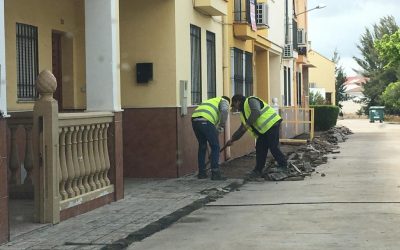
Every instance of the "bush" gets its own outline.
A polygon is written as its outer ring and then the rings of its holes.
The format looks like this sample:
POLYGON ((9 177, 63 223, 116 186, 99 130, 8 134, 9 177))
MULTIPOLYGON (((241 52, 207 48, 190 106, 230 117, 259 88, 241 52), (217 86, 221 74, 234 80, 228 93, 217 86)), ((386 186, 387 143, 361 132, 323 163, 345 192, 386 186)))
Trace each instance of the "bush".
POLYGON ((312 105, 309 107, 314 108, 314 120, 315 130, 320 131, 324 131, 329 129, 335 126, 336 124, 339 112, 339 107, 331 105, 312 105))

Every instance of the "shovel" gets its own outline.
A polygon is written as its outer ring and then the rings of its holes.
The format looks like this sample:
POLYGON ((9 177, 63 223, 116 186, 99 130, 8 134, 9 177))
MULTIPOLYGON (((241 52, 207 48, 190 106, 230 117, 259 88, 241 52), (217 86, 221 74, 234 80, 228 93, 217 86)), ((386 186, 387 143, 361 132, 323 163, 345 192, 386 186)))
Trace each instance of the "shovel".
MULTIPOLYGON (((210 155, 208 160, 205 165, 206 169, 206 171, 210 170, 211 169, 206 167, 210 164, 211 159, 211 155, 210 155)), ((219 153, 220 151, 220 153, 224 151, 228 146, 226 143, 220 150, 219 153)))

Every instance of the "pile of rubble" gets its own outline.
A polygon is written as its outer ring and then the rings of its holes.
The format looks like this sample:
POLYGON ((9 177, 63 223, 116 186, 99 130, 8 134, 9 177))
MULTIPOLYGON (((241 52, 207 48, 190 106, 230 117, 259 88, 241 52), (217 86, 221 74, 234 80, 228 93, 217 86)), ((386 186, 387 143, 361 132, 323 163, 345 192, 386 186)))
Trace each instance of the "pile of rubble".
POLYGON ((317 136, 310 142, 305 145, 297 146, 291 151, 287 153, 288 164, 288 168, 286 172, 278 171, 274 165, 274 160, 270 161, 264 175, 264 179, 273 181, 290 180, 303 180, 305 176, 309 176, 315 169, 319 165, 327 163, 328 159, 327 154, 331 154, 340 153, 338 143, 346 141, 348 139, 348 135, 353 134, 351 130, 343 126, 337 126, 317 136))

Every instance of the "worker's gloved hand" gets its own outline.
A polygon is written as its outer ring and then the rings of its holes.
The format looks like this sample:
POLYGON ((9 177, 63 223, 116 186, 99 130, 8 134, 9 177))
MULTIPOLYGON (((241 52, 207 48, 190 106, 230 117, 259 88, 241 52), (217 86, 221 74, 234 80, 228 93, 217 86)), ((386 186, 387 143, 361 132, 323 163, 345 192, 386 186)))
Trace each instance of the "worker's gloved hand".
POLYGON ((218 133, 223 133, 224 132, 224 128, 219 126, 217 128, 218 133))

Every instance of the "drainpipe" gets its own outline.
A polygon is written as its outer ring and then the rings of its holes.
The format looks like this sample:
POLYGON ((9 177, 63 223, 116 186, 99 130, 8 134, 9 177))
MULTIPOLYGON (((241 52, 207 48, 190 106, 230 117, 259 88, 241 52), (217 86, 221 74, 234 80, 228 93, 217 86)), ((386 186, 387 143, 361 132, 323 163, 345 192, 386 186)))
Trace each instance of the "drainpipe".
MULTIPOLYGON (((222 36, 223 68, 223 95, 228 96, 230 96, 229 89, 229 82, 230 77, 229 66, 229 53, 228 32, 228 20, 227 16, 223 16, 222 19, 223 22, 222 27, 222 36)), ((230 133, 231 133, 230 128, 230 116, 229 114, 225 127, 225 142, 231 138, 230 133)), ((231 156, 230 147, 229 147, 225 149, 225 160, 229 159, 231 156)))

